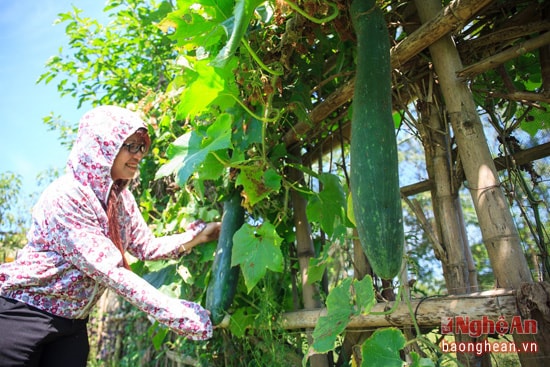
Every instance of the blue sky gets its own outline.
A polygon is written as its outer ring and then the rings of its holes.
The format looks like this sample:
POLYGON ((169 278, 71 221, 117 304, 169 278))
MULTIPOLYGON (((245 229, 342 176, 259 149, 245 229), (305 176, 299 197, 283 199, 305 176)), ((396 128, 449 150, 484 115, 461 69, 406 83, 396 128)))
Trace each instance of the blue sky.
POLYGON ((57 133, 49 131, 41 119, 52 112, 56 115, 61 115, 64 120, 77 123, 86 108, 77 110, 77 100, 68 96, 61 98, 57 92, 55 80, 50 85, 36 84, 38 77, 46 70, 44 66, 49 57, 57 54, 60 47, 64 47, 67 42, 63 24, 53 26, 58 13, 70 11, 73 5, 83 10, 86 17, 98 18, 102 16, 103 0, 0 0, 0 109, 2 116, 0 123, 0 172, 10 171, 21 175, 24 183, 23 187, 24 193, 31 193, 37 190, 36 179, 37 174, 49 168, 56 168, 63 170, 69 152, 59 144, 57 133))

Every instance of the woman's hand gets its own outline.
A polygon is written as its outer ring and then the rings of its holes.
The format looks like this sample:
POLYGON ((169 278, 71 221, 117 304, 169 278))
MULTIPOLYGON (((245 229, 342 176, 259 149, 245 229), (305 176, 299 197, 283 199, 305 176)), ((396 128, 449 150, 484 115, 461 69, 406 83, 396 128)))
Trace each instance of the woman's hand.
POLYGON ((207 222, 205 229, 200 232, 195 238, 196 239, 198 243, 197 244, 209 242, 218 239, 220 233, 221 223, 222 222, 209 222, 208 224, 207 222))
POLYGON ((189 253, 191 249, 198 245, 215 240, 219 237, 221 225, 221 222, 210 222, 208 223, 200 223, 201 226, 204 226, 204 229, 197 234, 192 240, 188 242, 183 244, 180 248, 180 253, 185 254, 189 253))

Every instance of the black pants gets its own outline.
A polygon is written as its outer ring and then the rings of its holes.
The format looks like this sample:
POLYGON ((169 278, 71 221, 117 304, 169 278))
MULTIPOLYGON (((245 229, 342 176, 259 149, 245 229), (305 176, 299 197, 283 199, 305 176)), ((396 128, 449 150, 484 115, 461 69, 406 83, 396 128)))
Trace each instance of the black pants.
POLYGON ((86 324, 88 320, 73 320, 55 316, 18 301, 0 297, 0 367, 7 367, 51 367, 82 367, 86 366, 89 348, 86 324))

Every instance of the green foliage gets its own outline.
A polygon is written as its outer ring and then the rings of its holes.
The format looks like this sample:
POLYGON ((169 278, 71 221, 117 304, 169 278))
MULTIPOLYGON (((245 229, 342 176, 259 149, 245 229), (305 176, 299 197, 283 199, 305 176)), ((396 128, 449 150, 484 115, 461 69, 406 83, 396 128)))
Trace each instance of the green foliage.
POLYGON ((535 137, 537 133, 543 130, 550 130, 550 117, 549 113, 550 109, 550 105, 546 104, 543 104, 543 108, 539 109, 534 108, 529 110, 527 114, 523 115, 526 112, 522 111, 518 112, 518 114, 523 114, 519 116, 521 122, 519 126, 522 130, 528 133, 531 137, 535 137))
POLYGON ((0 228, 5 229, 9 229, 16 225, 17 220, 13 213, 9 211, 17 204, 17 198, 20 193, 20 189, 22 182, 20 176, 10 172, 2 172, 0 176, 0 208, 3 208, 0 212, 0 228))
POLYGON ((372 277, 366 276, 360 281, 350 278, 346 278, 330 292, 326 300, 327 316, 321 316, 313 332, 314 341, 312 347, 312 352, 325 353, 334 349, 336 340, 338 335, 344 332, 352 316, 362 314, 367 315, 376 302, 372 277))
POLYGON ((171 144, 166 152, 169 162, 163 166, 157 171, 156 178, 164 177, 173 173, 177 173, 177 183, 184 186, 190 176, 204 163, 209 153, 214 153, 219 150, 231 148, 231 132, 232 116, 228 114, 221 114, 213 124, 209 126, 202 136, 195 130, 182 135, 171 144))
POLYGON ((0 172, 0 263, 13 260, 15 256, 15 252, 24 245, 26 228, 28 224, 29 214, 26 215, 20 211, 23 201, 21 195, 21 184, 22 186, 21 176, 11 172, 0 172))
POLYGON ((277 233, 276 229, 270 222, 264 222, 257 226, 253 226, 246 223, 235 233, 231 265, 235 266, 239 265, 242 271, 248 292, 250 292, 265 275, 267 269, 277 272, 283 272, 283 257, 280 248, 282 240, 277 233))
POLYGON ((347 205, 345 197, 345 193, 338 176, 332 174, 324 173, 318 177, 322 187, 321 191, 317 194, 313 193, 308 201, 307 208, 307 215, 309 219, 320 224, 320 227, 326 232, 329 237, 333 237, 335 227, 346 224, 346 211, 347 205))
POLYGON ((405 345, 406 340, 401 331, 395 328, 386 328, 375 331, 370 338, 366 340, 362 346, 362 354, 363 360, 361 367, 379 366, 396 367, 400 367, 403 365, 403 361, 400 357, 399 352, 405 345))
POLYGON ((68 50, 60 50, 59 55, 51 57, 46 66, 48 70, 40 76, 38 82, 50 83, 55 79, 60 79, 57 85, 60 95, 70 95, 77 98, 79 107, 86 101, 93 105, 119 103, 137 102, 146 95, 148 86, 159 88, 166 88, 166 81, 171 79, 173 66, 170 62, 174 57, 173 43, 155 26, 173 9, 168 1, 158 3, 154 1, 127 0, 123 2, 113 0, 108 2, 104 12, 112 15, 112 20, 106 26, 97 20, 83 17, 80 9, 73 7, 72 11, 60 14, 56 23, 65 23, 65 31, 70 40, 68 50))
MULTIPOLYGON (((396 328, 391 327, 376 330, 361 346, 362 356, 362 360, 361 367, 373 367, 378 366, 399 367, 403 366, 403 360, 401 359, 400 352, 406 345, 407 341, 402 331, 396 328)), ((434 363, 430 358, 422 357, 416 352, 411 352, 411 367, 435 367, 434 363)))
POLYGON ((281 187, 281 177, 273 168, 257 167, 252 166, 248 167, 242 167, 236 182, 237 185, 241 185, 246 193, 249 205, 253 206, 262 201, 268 198, 271 193, 277 193, 281 187))
POLYGON ((236 92, 232 86, 231 79, 233 76, 231 72, 234 67, 234 63, 227 65, 224 69, 212 67, 206 60, 198 60, 193 64, 192 69, 187 69, 183 78, 189 78, 193 82, 187 82, 185 88, 180 97, 180 101, 177 107, 177 117, 182 118, 193 117, 201 113, 214 103, 219 106, 228 108, 235 104, 236 92), (186 74, 192 74, 190 78, 186 74))

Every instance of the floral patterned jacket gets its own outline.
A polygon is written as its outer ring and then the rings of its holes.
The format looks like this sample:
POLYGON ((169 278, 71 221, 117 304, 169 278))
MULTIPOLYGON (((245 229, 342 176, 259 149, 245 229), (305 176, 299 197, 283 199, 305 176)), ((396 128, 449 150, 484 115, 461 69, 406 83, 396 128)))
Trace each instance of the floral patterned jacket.
MULTIPOLYGON (((82 117, 76 141, 69 156, 66 174, 55 181, 44 191, 33 210, 31 227, 27 236, 28 243, 20 252, 14 262, 0 265, 0 296, 21 301, 55 315, 72 319, 85 319, 106 288, 111 289, 149 315, 172 330, 193 340, 203 340, 212 337, 212 325, 207 311, 195 303, 170 297, 162 293, 140 277, 123 267, 121 253, 109 237, 108 219, 104 208, 112 182, 110 171, 114 160, 123 143, 127 138, 145 125, 138 115, 128 110, 113 106, 102 106, 92 110, 82 117)), ((204 223, 197 222, 184 233, 156 238, 146 224, 132 195, 127 188, 121 192, 118 202, 120 233, 125 249, 139 259, 146 260, 177 258, 180 245, 194 238, 204 227, 204 223)))

